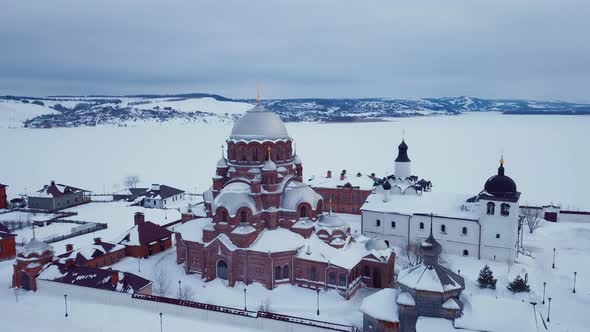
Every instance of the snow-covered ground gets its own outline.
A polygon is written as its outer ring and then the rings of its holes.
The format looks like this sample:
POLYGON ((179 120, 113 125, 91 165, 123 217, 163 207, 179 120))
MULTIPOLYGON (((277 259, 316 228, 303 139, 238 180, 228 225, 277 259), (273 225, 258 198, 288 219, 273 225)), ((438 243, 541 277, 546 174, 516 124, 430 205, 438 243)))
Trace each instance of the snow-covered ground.
POLYGON ((58 112, 45 106, 27 103, 23 103, 19 101, 0 100, 0 128, 18 128, 22 127, 24 121, 41 115, 56 113, 58 112))
MULTIPOLYGON (((486 179, 497 172, 498 162, 502 149, 506 162, 506 172, 515 180, 522 195, 522 203, 536 204, 561 203, 565 209, 590 209, 590 186, 582 184, 590 184, 590 154, 584 152, 590 139, 590 117, 578 116, 508 116, 495 113, 470 113, 465 115, 399 119, 391 122, 351 123, 287 123, 289 132, 296 142, 297 151, 304 163, 304 176, 323 174, 330 168, 334 173, 346 168, 348 172, 378 173, 392 172, 398 146, 404 130, 414 174, 433 181, 435 191, 474 194, 481 190, 486 179)), ((9 197, 39 189, 51 179, 101 193, 121 190, 123 177, 132 174, 140 175, 144 186, 152 183, 164 183, 190 192, 203 191, 210 185, 216 162, 220 156, 220 147, 230 135, 230 124, 210 124, 174 125, 148 125, 130 128, 105 127, 44 129, 0 129, 0 141, 7 142, 2 155, 2 183, 9 184, 8 193, 9 197), (72 171, 72 164, 80 165, 76 171, 72 171)))

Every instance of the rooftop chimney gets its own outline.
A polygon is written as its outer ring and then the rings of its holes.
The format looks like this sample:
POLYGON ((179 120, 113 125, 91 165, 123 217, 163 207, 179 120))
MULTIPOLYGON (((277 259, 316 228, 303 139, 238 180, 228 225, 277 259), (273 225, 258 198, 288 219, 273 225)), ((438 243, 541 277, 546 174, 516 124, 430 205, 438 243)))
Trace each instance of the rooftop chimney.
POLYGON ((53 179, 51 182, 52 187, 54 184, 55 186, 55 182, 53 179))
POLYGON ((160 185, 158 184, 152 184, 151 189, 151 190, 158 191, 160 190, 160 185))
POLYGON ((94 237, 94 243, 98 245, 98 244, 102 244, 100 243, 102 242, 100 237, 96 237, 95 239, 94 237))
POLYGON ((331 178, 332 177, 332 173, 329 169, 327 172, 326 178, 331 178))
POLYGON ((75 265, 75 264, 74 260, 70 258, 71 259, 67 259, 65 263, 65 266, 68 267, 68 268, 76 266, 75 265))
POLYGON ((117 271, 113 270, 112 273, 111 281, 113 286, 117 286, 117 285, 119 281, 119 271, 117 271))
POLYGON ((145 218, 144 214, 140 212, 136 212, 134 216, 134 224, 137 225, 141 224, 145 222, 145 218))
POLYGON ((65 245, 66 249, 66 252, 70 252, 73 251, 73 244, 67 244, 65 245))
POLYGON ((341 181, 345 180, 345 174, 343 171, 340 175, 340 179, 341 181))

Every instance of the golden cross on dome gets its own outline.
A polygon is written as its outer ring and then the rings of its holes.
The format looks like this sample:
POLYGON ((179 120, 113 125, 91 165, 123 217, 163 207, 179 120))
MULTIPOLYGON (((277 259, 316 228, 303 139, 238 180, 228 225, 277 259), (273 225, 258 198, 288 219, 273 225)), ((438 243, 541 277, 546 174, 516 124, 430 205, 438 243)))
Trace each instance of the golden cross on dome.
POLYGON ((504 162, 503 153, 503 148, 502 146, 501 155, 500 163, 503 167, 504 162))
POLYGON ((261 100, 260 95, 260 87, 261 87, 260 83, 257 82, 256 85, 257 95, 256 100, 257 104, 259 104, 261 100))

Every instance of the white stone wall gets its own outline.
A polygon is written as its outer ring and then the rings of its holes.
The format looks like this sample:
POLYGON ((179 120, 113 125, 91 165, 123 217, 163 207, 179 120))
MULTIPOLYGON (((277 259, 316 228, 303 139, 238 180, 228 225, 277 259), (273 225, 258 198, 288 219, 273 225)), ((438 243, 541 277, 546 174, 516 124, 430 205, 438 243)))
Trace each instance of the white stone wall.
POLYGON ((489 200, 482 199, 479 201, 480 209, 480 222, 482 226, 482 258, 493 259, 491 260, 513 261, 516 255, 516 245, 518 233, 518 218, 519 210, 518 203, 512 202, 492 201, 495 205, 495 210, 493 215, 487 215, 487 204, 489 200), (501 216, 501 204, 509 204, 510 207, 508 216, 501 216))
MULTIPOLYGON (((399 247, 407 245, 409 241, 421 242, 427 238, 430 232, 430 226, 431 220, 430 216, 422 215, 404 215, 391 213, 367 211, 362 211, 362 234, 371 238, 379 238, 388 241, 390 245, 399 247), (391 221, 395 221, 395 228, 391 226, 391 221), (377 220, 380 220, 380 226, 377 226, 377 220)), ((469 220, 449 218, 441 218, 436 216, 432 219, 433 225, 433 235, 442 245, 446 254, 463 255, 466 249, 468 256, 477 258, 479 249, 479 224, 474 220, 469 220), (467 233, 463 235, 463 227, 467 229, 467 233), (441 231, 444 224, 445 232, 441 231)))
POLYGON ((411 174, 411 162, 395 162, 395 170, 394 175, 399 178, 403 179, 409 177, 411 174))

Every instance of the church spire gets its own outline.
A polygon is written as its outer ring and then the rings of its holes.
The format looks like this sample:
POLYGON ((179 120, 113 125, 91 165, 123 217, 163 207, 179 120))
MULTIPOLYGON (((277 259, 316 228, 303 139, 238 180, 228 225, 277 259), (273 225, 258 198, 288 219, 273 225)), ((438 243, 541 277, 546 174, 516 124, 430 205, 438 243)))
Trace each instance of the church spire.
POLYGON ((256 85, 257 94, 256 99, 257 104, 260 104, 261 99, 260 96, 260 83, 257 82, 256 85))

